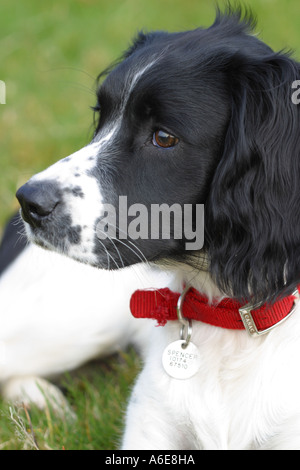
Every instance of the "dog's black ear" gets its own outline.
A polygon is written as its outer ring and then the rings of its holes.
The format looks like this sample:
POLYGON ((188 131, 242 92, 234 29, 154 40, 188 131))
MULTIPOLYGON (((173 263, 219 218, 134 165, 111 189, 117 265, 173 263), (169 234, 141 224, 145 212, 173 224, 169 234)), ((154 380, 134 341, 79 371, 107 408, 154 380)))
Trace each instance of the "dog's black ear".
POLYGON ((231 60, 228 68, 231 105, 231 116, 225 140, 224 151, 214 177, 206 210, 207 241, 212 275, 222 290, 240 299, 257 301, 268 299, 292 291, 300 281, 300 105, 293 104, 293 82, 300 79, 300 66, 287 55, 271 53, 264 57, 251 58, 236 54, 231 60))

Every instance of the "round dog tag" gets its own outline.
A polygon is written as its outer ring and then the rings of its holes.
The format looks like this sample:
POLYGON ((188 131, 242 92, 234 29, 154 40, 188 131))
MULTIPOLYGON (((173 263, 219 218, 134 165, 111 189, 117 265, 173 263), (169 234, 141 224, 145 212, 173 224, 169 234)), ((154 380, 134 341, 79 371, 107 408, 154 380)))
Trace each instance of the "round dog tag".
POLYGON ((190 378, 196 374, 199 369, 200 365, 200 358, 198 349, 193 343, 189 342, 185 349, 183 346, 187 343, 183 340, 177 340, 168 345, 165 349, 162 356, 162 363, 165 370, 168 375, 174 378, 179 379, 186 379, 190 378))

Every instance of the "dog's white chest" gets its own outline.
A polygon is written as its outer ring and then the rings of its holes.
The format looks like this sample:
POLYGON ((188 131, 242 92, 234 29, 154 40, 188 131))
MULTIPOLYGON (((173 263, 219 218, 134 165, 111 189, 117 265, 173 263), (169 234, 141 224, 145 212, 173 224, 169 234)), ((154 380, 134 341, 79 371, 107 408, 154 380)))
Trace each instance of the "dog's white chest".
POLYGON ((152 344, 145 367, 137 383, 133 396, 134 406, 129 407, 128 420, 132 419, 140 404, 144 403, 143 410, 144 416, 138 415, 144 433, 148 434, 153 446, 155 441, 148 426, 148 418, 159 427, 160 442, 156 442, 159 449, 261 449, 282 448, 282 438, 288 431, 292 433, 295 425, 300 429, 300 375, 297 368, 297 351, 299 358, 300 350, 299 335, 291 337, 291 326, 294 326, 294 334, 299 328, 297 317, 290 325, 282 326, 277 334, 265 338, 255 339, 248 337, 246 332, 217 329, 208 325, 197 325, 193 327, 193 341, 197 346, 200 355, 198 372, 192 377, 183 380, 170 377, 161 365, 161 355, 167 345, 178 337, 178 327, 174 324, 161 328, 154 328, 152 344))

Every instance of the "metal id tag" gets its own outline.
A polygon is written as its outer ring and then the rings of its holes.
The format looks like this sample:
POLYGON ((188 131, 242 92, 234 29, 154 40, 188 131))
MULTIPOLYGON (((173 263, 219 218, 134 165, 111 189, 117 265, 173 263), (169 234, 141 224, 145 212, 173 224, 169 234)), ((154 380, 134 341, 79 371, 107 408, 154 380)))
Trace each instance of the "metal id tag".
POLYGON ((188 379, 194 376, 198 371, 200 367, 200 356, 198 348, 190 341, 186 346, 186 341, 180 339, 169 344, 165 349, 162 356, 162 362, 164 369, 168 375, 176 379, 182 379, 180 380, 188 379))

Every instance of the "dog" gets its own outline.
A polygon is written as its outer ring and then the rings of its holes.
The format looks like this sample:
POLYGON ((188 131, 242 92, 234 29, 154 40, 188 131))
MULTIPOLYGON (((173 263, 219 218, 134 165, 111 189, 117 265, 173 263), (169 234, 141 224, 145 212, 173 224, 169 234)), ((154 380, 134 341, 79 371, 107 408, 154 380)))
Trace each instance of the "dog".
POLYGON ((217 10, 216 19, 210 28, 175 33, 161 32, 140 33, 118 63, 100 75, 95 111, 98 115, 95 134, 90 144, 30 179, 17 193, 29 240, 44 248, 62 253, 80 262, 103 269, 117 270, 144 261, 172 274, 172 283, 157 290, 136 290, 131 299, 131 310, 134 316, 151 318, 152 326, 143 369, 134 387, 128 407, 122 449, 300 449, 300 377, 298 364, 300 352, 300 313, 298 304, 300 276, 300 251, 299 246, 300 108, 292 102, 292 85, 300 76, 299 64, 287 53, 276 53, 254 34, 255 23, 250 14, 229 6, 224 12, 217 10), (138 236, 136 204, 149 212, 153 205, 165 204, 168 208, 191 206, 193 218, 198 205, 205 204, 204 246, 199 250, 186 250, 187 234, 171 228, 169 237, 151 237, 148 220, 148 236, 138 236), (126 196, 128 211, 125 217, 120 208, 120 198, 126 196), (115 217, 108 213, 111 207, 115 208, 115 217))
POLYGON ((131 346, 142 356, 150 325, 148 319, 137 323, 130 314, 129 305, 130 297, 138 285, 141 288, 165 285, 168 281, 167 274, 142 264, 118 271, 109 272, 78 263, 57 253, 46 251, 35 245, 27 242, 23 234, 24 228, 18 213, 7 224, 0 247, 0 318, 1 322, 0 343, 0 386, 1 394, 6 400, 16 403, 35 404, 42 409, 50 402, 54 410, 61 415, 73 415, 64 395, 55 384, 63 372, 75 370, 90 360, 107 357, 131 346))

